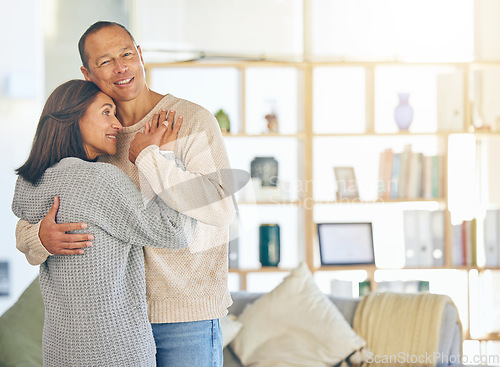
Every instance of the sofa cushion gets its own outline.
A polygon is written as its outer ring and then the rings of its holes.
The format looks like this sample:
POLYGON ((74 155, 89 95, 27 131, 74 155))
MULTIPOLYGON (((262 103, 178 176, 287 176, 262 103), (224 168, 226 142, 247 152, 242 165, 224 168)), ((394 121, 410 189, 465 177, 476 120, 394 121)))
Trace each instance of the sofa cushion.
POLYGON ((242 329, 230 345, 232 349, 244 365, 261 366, 275 366, 278 361, 283 365, 315 367, 325 367, 337 364, 354 352, 365 346, 365 341, 354 332, 348 323, 332 302, 319 290, 306 264, 300 264, 271 292, 262 296, 244 310, 238 319, 243 325, 242 329))
POLYGON ((223 339, 223 347, 225 348, 236 336, 241 329, 243 325, 242 323, 238 321, 234 315, 226 315, 220 319, 220 324, 222 329, 223 339))
POLYGON ((0 367, 19 367, 42 366, 42 336, 44 317, 44 308, 39 285, 38 278, 36 278, 20 297, 17 302, 0 317, 0 367))

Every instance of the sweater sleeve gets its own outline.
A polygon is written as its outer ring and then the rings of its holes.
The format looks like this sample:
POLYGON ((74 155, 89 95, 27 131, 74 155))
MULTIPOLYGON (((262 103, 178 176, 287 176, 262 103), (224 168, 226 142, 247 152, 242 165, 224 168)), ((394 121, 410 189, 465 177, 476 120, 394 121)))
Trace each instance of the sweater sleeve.
POLYGON ((176 160, 166 158, 160 152, 158 147, 153 145, 144 149, 137 158, 136 162, 140 175, 145 178, 156 194, 172 208, 203 223, 214 226, 228 226, 234 218, 235 212, 232 195, 234 193, 233 186, 233 178, 221 134, 215 117, 208 111, 201 108, 193 117, 189 124, 184 123, 179 133, 179 137, 176 143, 176 156, 180 156, 183 165, 177 164, 176 160))
MULTIPOLYGON (((93 181, 92 189, 88 191, 88 195, 80 195, 81 205, 80 209, 84 212, 83 219, 100 227, 107 232, 127 243, 139 246, 179 249, 187 248, 192 240, 196 225, 196 221, 172 209, 156 197, 148 200, 143 196, 128 176, 117 168, 112 166, 112 170, 108 170, 93 181)), ((61 198, 61 206, 64 202, 64 198, 61 198)))
POLYGON ((23 253, 28 261, 30 265, 40 265, 51 255, 42 244, 38 236, 40 226, 40 222, 35 224, 31 224, 27 221, 20 219, 16 227, 16 248, 23 253))

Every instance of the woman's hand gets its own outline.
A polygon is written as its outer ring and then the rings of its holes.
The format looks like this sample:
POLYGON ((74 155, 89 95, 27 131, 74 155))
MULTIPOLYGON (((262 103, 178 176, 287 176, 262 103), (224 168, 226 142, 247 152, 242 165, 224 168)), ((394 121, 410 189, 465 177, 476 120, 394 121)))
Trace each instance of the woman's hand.
POLYGON ((176 140, 183 120, 182 117, 178 117, 174 125, 175 111, 170 110, 167 116, 167 111, 163 110, 159 113, 154 115, 150 124, 146 122, 145 126, 144 133, 137 133, 130 145, 129 152, 129 160, 134 163, 141 151, 148 146, 153 145, 159 146, 161 150, 174 150, 176 140))
POLYGON ((155 114, 150 124, 149 125, 146 121, 144 134, 154 134, 156 139, 161 135, 160 141, 154 144, 159 146, 161 150, 168 150, 173 151, 175 146, 175 142, 177 138, 179 130, 182 124, 183 119, 180 115, 174 125, 175 114, 175 110, 170 110, 167 115, 167 111, 163 110, 158 114, 155 114), (163 134, 160 132, 163 131, 163 134))

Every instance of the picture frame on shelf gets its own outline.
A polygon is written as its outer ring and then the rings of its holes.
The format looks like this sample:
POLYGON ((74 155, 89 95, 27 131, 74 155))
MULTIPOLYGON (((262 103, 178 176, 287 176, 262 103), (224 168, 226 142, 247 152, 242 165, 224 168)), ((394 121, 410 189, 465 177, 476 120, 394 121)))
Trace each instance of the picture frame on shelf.
POLYGON ((348 199, 359 199, 359 195, 358 188, 355 175, 354 168, 350 166, 337 166, 333 167, 337 188, 336 196, 337 200, 348 199))
POLYGON ((372 223, 368 222, 351 223, 337 222, 335 223, 318 223, 317 226, 320 254, 321 266, 344 265, 375 265, 373 238, 372 223))

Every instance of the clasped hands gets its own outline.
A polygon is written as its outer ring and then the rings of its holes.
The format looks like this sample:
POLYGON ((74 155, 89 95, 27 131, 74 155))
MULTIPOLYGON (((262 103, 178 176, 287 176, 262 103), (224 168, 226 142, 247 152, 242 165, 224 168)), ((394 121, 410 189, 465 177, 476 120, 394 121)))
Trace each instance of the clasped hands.
POLYGON ((157 145, 163 150, 169 150, 173 151, 179 130, 182 124, 183 119, 180 115, 174 125, 175 111, 171 110, 170 111, 162 110, 161 112, 154 115, 150 124, 146 122, 144 132, 142 133, 137 133, 130 145, 129 152, 129 159, 133 164, 142 150, 151 145, 157 145))

